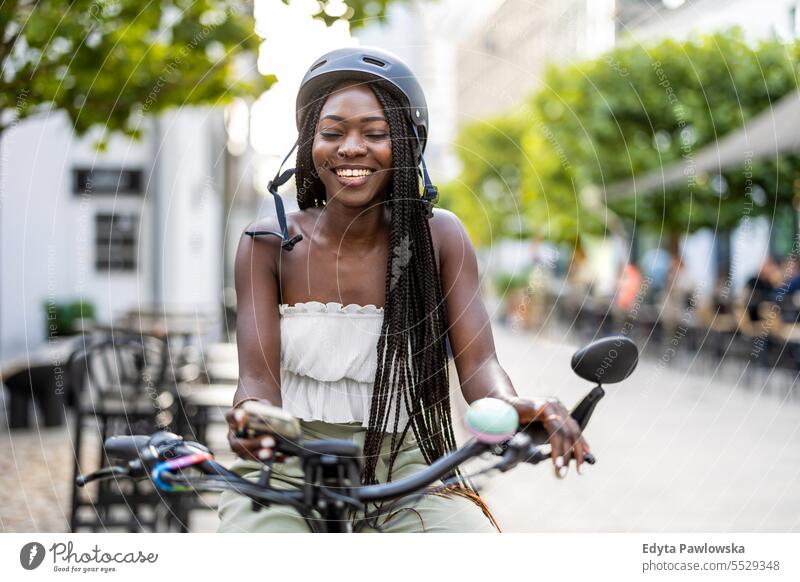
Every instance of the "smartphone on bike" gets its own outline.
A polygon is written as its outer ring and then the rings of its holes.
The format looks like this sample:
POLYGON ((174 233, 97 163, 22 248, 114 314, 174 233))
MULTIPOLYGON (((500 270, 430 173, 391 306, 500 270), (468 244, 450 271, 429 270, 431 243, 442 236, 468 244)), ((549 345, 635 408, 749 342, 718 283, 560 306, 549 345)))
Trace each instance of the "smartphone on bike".
POLYGON ((270 434, 280 436, 293 441, 298 441, 302 435, 301 425, 298 419, 282 409, 256 400, 250 400, 242 404, 240 408, 246 415, 246 419, 241 436, 251 438, 270 434))

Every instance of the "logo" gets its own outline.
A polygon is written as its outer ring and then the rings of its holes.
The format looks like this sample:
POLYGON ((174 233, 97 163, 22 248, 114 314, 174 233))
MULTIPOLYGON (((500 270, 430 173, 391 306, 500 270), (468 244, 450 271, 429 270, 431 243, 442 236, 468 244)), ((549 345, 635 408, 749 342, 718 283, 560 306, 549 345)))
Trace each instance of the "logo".
POLYGON ((46 552, 44 546, 37 542, 30 542, 23 546, 20 552, 20 562, 23 568, 27 570, 33 570, 40 566, 44 559, 46 552))

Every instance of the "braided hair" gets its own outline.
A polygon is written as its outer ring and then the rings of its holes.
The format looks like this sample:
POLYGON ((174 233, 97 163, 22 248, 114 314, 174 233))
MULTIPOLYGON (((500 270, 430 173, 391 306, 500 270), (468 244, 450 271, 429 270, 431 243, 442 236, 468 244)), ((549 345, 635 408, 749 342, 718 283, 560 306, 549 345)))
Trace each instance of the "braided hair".
MULTIPOLYGON (((383 109, 388 121, 392 143, 392 178, 386 202, 391 205, 390 240, 391 253, 387 261, 386 280, 386 302, 380 339, 378 345, 378 359, 368 428, 365 439, 362 483, 376 483, 375 470, 387 428, 392 425, 388 480, 407 431, 411 429, 428 464, 456 448, 450 408, 448 363, 446 343, 448 325, 430 229, 421 197, 417 170, 419 149, 405 116, 404 99, 384 84, 369 83, 383 109), (405 408, 410 420, 403 428, 399 427, 401 406, 405 408)), ((321 110, 335 85, 329 85, 307 108, 301 126, 296 165, 297 200, 300 209, 324 206, 327 193, 313 164, 311 151, 321 110)), ((452 476, 463 482, 460 472, 456 470, 452 476)))

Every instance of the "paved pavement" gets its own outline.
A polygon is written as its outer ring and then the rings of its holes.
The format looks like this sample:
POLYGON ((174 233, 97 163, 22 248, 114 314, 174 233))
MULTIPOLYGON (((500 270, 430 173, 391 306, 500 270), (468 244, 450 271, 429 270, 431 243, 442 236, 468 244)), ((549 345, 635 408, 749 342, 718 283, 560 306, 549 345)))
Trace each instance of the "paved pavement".
MULTIPOLYGON (((800 531, 800 386, 795 386, 794 400, 787 389, 776 390, 772 381, 769 393, 757 384, 744 385, 733 373, 724 377, 696 371, 701 367, 685 359, 660 368, 656 359, 644 360, 631 378, 609 388, 585 434, 599 462, 580 477, 572 470, 565 480, 557 480, 549 466, 526 466, 484 481, 484 496, 505 532, 573 531, 704 531, 800 531)), ((0 432, 0 531, 65 531, 69 509, 72 449, 67 429, 56 429, 0 432)), ((571 406, 591 387, 569 371, 569 359, 576 346, 562 340, 496 328, 495 339, 500 359, 520 395, 554 394, 571 406)), ((191 531, 215 531, 217 517, 210 511, 193 513, 191 531)), ((210 438, 213 449, 224 451, 223 431, 216 431, 210 438)))

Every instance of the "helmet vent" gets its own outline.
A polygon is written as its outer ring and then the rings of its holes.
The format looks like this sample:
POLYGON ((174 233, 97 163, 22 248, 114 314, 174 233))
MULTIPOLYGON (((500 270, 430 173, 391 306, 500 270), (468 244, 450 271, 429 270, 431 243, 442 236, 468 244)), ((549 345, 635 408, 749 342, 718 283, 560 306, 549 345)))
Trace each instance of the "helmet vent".
POLYGON ((312 71, 313 71, 327 63, 327 60, 323 60, 317 63, 312 66, 309 72, 312 71))
POLYGON ((386 67, 386 63, 372 57, 365 56, 361 58, 364 62, 378 66, 382 68, 386 67))

